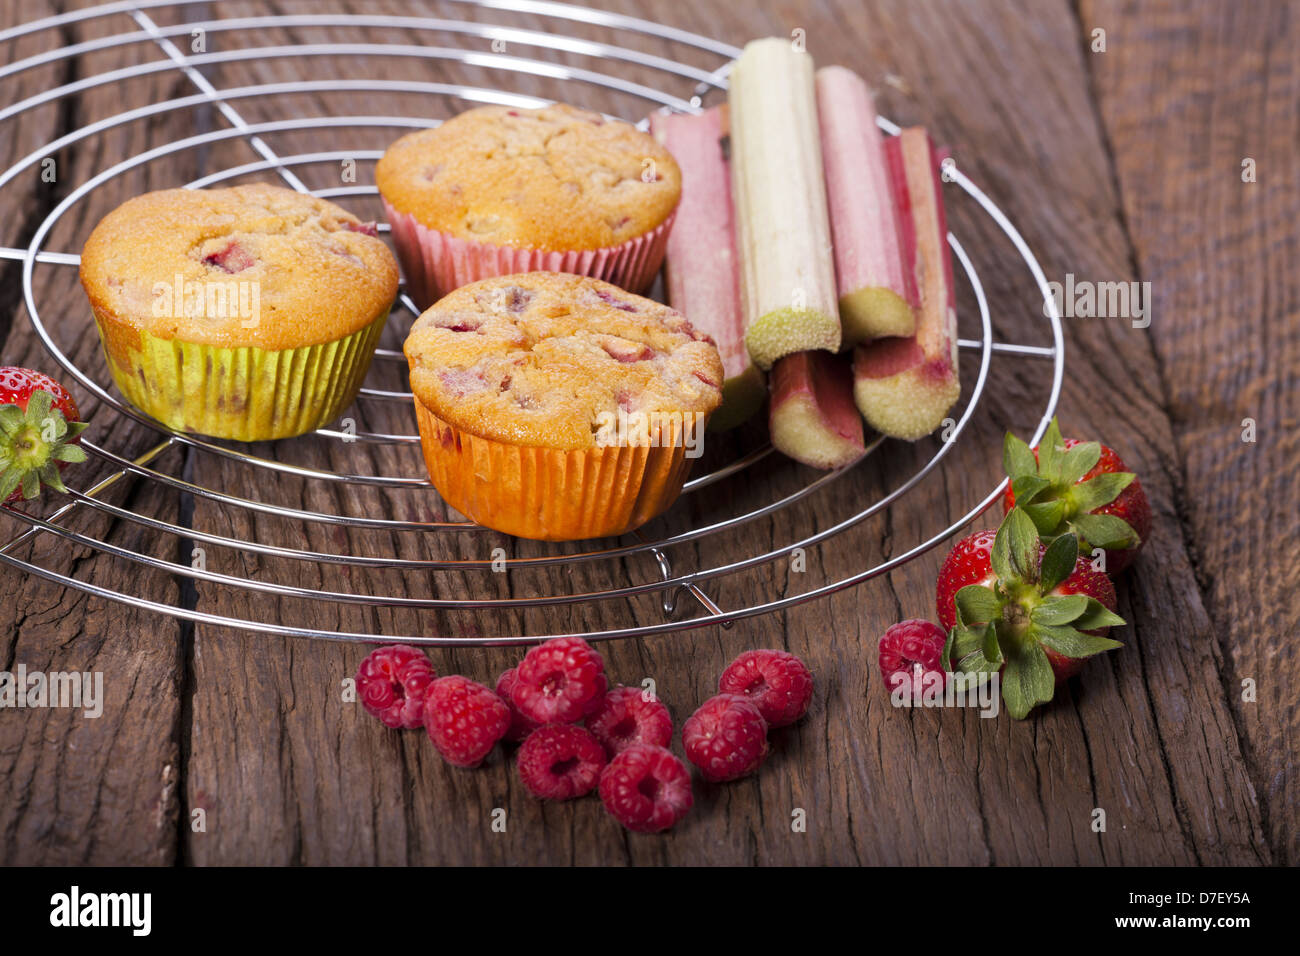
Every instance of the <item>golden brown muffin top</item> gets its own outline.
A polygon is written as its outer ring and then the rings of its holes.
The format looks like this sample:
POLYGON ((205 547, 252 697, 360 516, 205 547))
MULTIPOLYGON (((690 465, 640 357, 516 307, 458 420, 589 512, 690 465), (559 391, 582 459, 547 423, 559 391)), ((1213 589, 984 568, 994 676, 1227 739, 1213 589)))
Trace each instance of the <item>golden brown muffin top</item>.
POLYGON ((220 189, 156 191, 135 197, 108 214, 93 230, 83 249, 80 270, 82 284, 95 310, 107 317, 159 337, 222 347, 254 347, 277 350, 320 344, 349 336, 386 312, 396 295, 399 273, 395 259, 373 227, 328 201, 264 183, 220 189))
POLYGON ((437 417, 474 435, 511 444, 570 450, 626 443, 619 421, 628 422, 627 434, 639 426, 669 430, 674 416, 711 414, 721 402, 722 364, 713 341, 673 309, 596 279, 551 272, 535 272, 481 280, 448 294, 416 320, 405 343, 413 395, 437 417))
POLYGON ((466 111, 434 128, 410 133, 391 145, 375 168, 379 192, 398 211, 412 215, 425 226, 461 239, 498 245, 552 251, 585 250, 612 247, 651 231, 670 217, 680 197, 680 171, 674 159, 653 137, 626 123, 560 104, 536 110, 486 106, 466 111))

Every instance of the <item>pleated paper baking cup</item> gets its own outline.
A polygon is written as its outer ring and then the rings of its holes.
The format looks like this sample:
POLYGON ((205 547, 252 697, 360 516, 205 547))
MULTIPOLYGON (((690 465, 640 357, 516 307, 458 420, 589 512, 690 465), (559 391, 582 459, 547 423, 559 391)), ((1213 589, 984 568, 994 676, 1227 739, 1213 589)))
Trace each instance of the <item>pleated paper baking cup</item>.
POLYGON ((218 347, 159 337, 114 320, 95 309, 95 316, 109 369, 119 390, 134 406, 173 429, 240 441, 272 440, 300 435, 330 422, 353 401, 362 384, 387 317, 387 312, 356 332, 333 342, 282 350, 267 350, 254 347, 218 347))
POLYGON ((675 213, 654 229, 617 246, 590 250, 550 251, 497 245, 467 240, 426 227, 409 214, 399 212, 385 200, 384 205, 408 292, 421 311, 454 289, 485 278, 537 271, 563 272, 601 279, 634 293, 643 292, 653 281, 663 261, 669 233, 675 213))
POLYGON ((614 536, 633 530, 669 508, 679 495, 690 470, 683 427, 703 432, 705 422, 684 426, 679 422, 657 437, 656 444, 614 445, 569 451, 508 444, 474 435, 437 418, 417 397, 415 405, 423 453, 432 482, 448 505, 479 524, 518 537, 554 541, 614 536))

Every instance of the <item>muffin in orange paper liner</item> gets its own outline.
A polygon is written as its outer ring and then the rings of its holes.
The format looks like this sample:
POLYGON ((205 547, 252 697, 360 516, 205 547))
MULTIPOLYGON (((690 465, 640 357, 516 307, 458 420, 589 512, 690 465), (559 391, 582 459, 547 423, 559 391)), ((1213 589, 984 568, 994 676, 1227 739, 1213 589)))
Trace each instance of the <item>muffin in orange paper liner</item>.
POLYGON ((376 183, 383 199, 410 296, 422 309, 459 286, 488 277, 542 270, 597 277, 636 293, 648 288, 660 267, 681 190, 680 170, 670 153, 651 136, 626 123, 558 103, 540 110, 487 106, 469 110, 435 128, 407 134, 389 147, 376 167, 376 183))
POLYGON ((332 421, 354 399, 365 376, 398 287, 398 265, 374 228, 332 203, 276 186, 256 184, 211 190, 177 189, 148 193, 125 202, 96 225, 82 252, 80 274, 101 338, 107 364, 119 390, 136 407, 174 429, 248 442, 296 436, 332 421))
POLYGON ((568 540, 616 535, 632 531, 674 503, 702 446, 707 418, 721 403, 722 364, 714 343, 677 311, 595 279, 559 273, 535 272, 481 280, 447 295, 415 321, 405 345, 423 453, 433 483, 450 506, 480 524, 515 536, 547 540, 568 540))

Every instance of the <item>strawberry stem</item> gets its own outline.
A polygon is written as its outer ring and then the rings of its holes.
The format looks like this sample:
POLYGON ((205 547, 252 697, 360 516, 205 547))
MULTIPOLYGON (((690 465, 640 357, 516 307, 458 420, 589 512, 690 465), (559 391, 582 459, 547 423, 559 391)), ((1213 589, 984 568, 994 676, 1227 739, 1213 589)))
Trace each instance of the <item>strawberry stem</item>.
POLYGON ((85 461, 85 452, 75 443, 86 423, 69 423, 61 411, 52 407, 50 393, 37 389, 29 398, 25 409, 11 404, 0 407, 0 501, 7 501, 17 492, 22 499, 35 499, 43 485, 66 494, 59 472, 61 464, 85 461))

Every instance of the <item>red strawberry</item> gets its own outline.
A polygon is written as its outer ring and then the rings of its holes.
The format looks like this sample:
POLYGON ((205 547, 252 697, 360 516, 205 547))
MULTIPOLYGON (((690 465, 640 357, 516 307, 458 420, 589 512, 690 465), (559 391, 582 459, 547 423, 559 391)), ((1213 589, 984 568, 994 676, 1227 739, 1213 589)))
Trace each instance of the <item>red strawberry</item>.
POLYGON ((60 473, 67 464, 86 461, 86 453, 78 446, 80 434, 86 426, 80 419, 73 397, 61 384, 40 372, 22 368, 0 367, 0 501, 7 503, 36 497, 42 484, 66 493, 60 473))
POLYGON ((1003 498, 1004 512, 1008 512, 1019 503, 1047 542, 1068 531, 1075 534, 1084 555, 1099 547, 1105 551, 1105 571, 1116 574, 1131 563, 1151 530, 1151 507, 1136 475, 1128 471, 1117 453, 1103 444, 1061 438, 1057 422, 1053 419, 1040 445, 1033 450, 1008 432, 1004 444, 1004 467, 1011 480, 1003 498))
POLYGON ((938 619, 948 633, 942 665, 950 671, 1000 675, 1003 698, 1012 717, 1024 718, 1034 706, 1051 700, 1055 686, 1078 673, 1085 658, 1122 645, 1105 637, 1110 627, 1125 622, 1115 614, 1116 594, 1109 578, 1078 553, 1078 541, 1072 533, 1061 534, 1045 547, 1031 519, 1018 506, 1009 512, 997 532, 983 531, 970 535, 953 548, 940 571, 936 594, 938 619))
POLYGON ((994 530, 984 530, 973 533, 957 543, 945 559, 938 576, 936 598, 938 621, 945 633, 950 632, 957 622, 954 601, 957 592, 962 588, 971 585, 991 586, 997 581, 991 563, 991 553, 996 534, 994 530))

